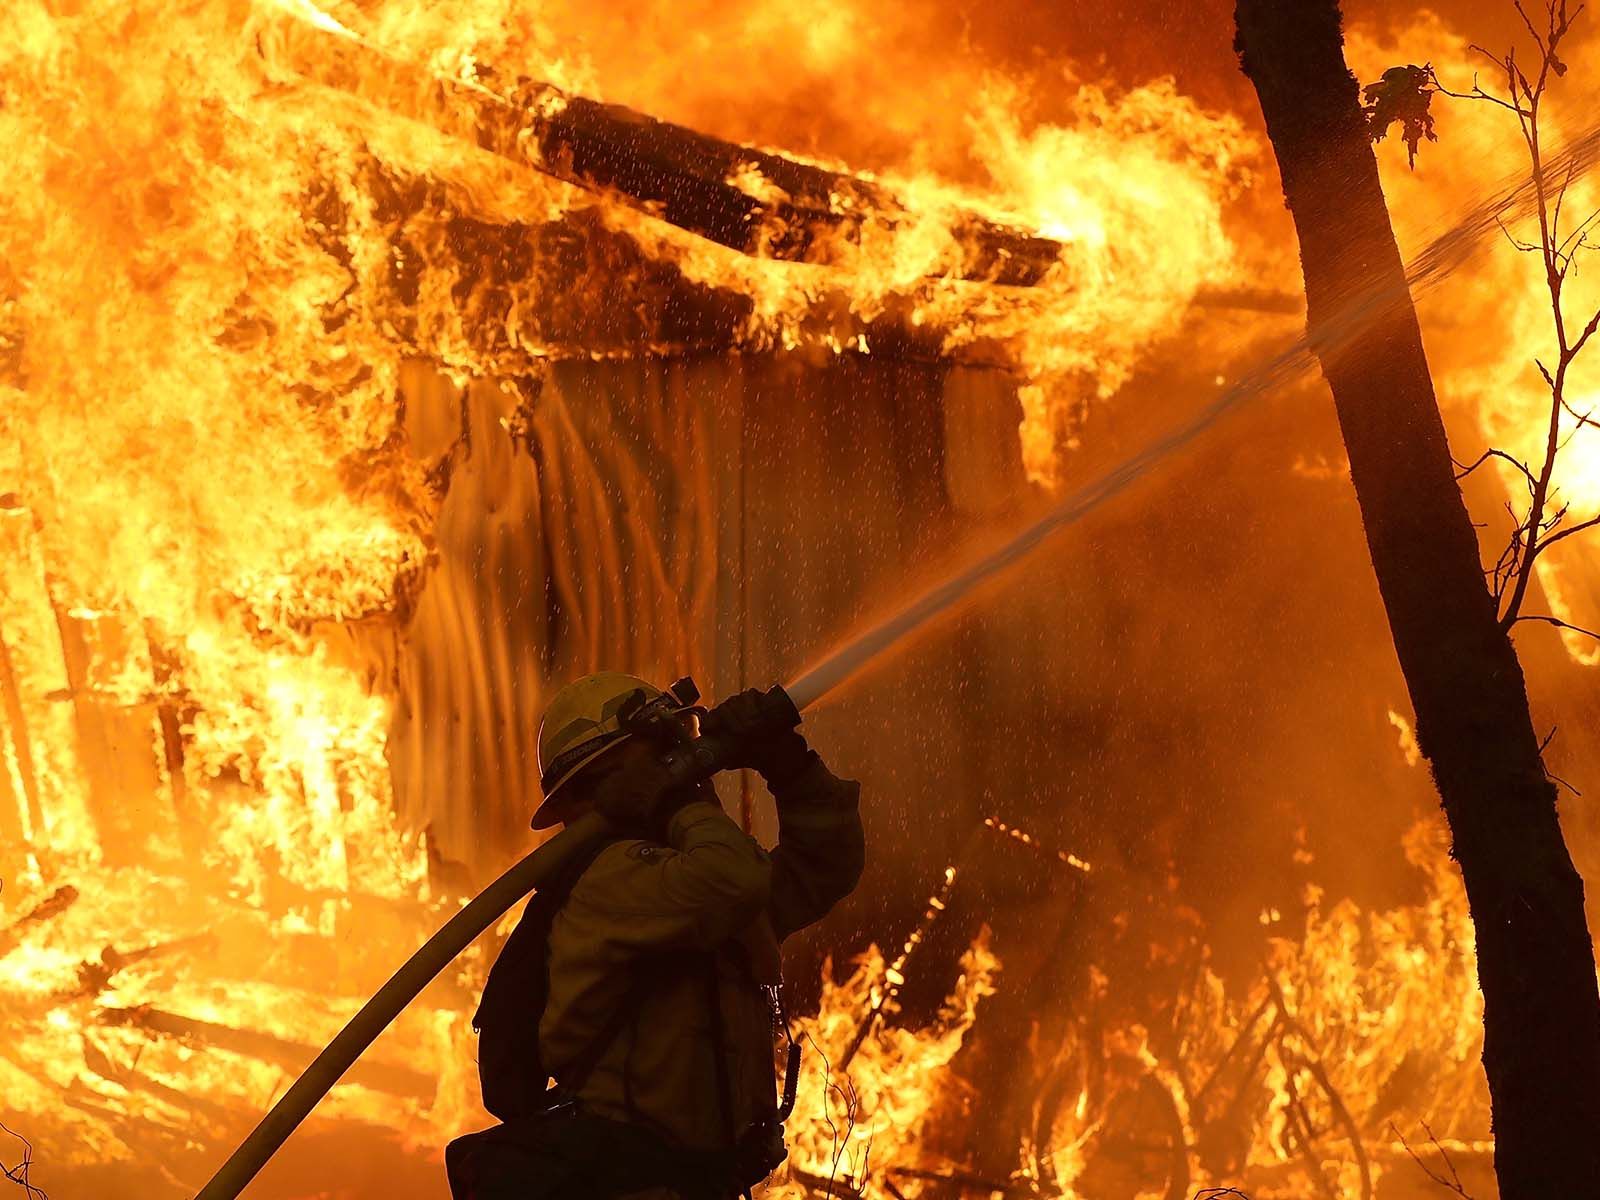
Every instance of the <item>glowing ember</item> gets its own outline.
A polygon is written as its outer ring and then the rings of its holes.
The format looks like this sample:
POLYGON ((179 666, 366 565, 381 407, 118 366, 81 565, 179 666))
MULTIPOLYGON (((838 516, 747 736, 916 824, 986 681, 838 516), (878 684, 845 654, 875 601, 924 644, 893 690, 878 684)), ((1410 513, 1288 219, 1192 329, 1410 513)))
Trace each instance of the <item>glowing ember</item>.
POLYGON ((809 1194, 805 1187, 832 1184, 839 1191, 881 1197, 893 1195, 885 1187, 886 1171, 898 1165, 931 1168, 950 1165, 927 1157, 923 1129, 934 1113, 959 1111, 965 1085, 949 1066, 977 1018, 980 1000, 993 993, 1000 965, 982 936, 961 958, 961 975, 933 1023, 925 1029, 880 1028, 861 1039, 862 1023, 880 1010, 882 988, 896 986, 894 975, 875 946, 857 962, 848 978, 835 982, 830 967, 825 977, 819 1013, 798 1022, 796 1035, 807 1048, 796 1119, 790 1126, 791 1161, 787 1170, 793 1182, 767 1194, 798 1199, 809 1194))

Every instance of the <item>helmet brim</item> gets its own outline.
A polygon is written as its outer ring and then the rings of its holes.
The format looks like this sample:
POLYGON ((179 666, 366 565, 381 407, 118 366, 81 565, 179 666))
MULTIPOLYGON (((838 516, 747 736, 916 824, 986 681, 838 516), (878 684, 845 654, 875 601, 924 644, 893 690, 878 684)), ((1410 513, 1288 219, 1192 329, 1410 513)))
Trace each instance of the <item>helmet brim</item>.
POLYGON ((569 816, 567 802, 568 796, 561 791, 577 774, 607 754, 631 741, 633 735, 627 734, 609 740, 569 767, 545 790, 543 799, 534 814, 530 826, 533 830, 543 830, 565 822, 569 816))
MULTIPOLYGON (((624 734, 619 737, 612 737, 590 753, 582 757, 560 774, 544 792, 544 798, 536 810, 530 823, 532 830, 544 830, 566 822, 572 814, 563 790, 577 775, 598 760, 631 741, 634 735, 624 734)), ((685 704, 671 710, 673 715, 694 710, 697 705, 685 704)))

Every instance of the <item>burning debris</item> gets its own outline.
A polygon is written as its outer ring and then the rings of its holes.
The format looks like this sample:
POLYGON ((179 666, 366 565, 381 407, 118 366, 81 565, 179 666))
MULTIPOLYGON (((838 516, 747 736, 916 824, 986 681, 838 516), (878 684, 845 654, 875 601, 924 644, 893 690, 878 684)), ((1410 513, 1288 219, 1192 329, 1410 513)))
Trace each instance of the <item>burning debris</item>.
POLYGON ((1031 288, 1061 266, 1063 244, 956 210, 935 217, 944 228, 928 226, 930 214, 915 212, 875 181, 747 146, 731 144, 635 111, 567 94, 554 85, 524 78, 501 83, 491 68, 478 63, 469 78, 412 78, 407 63, 389 59, 343 26, 309 23, 280 27, 269 56, 275 66, 308 83, 345 91, 386 110, 429 124, 507 160, 661 220, 699 238, 757 258, 853 270, 861 268, 869 242, 904 243, 918 239, 906 229, 926 228, 932 243, 924 275, 1031 288))
POLYGON ((818 1014, 799 1021, 800 1032, 811 1053, 800 1094, 808 1099, 791 1134, 790 1182, 774 1194, 796 1199, 817 1194, 893 1196, 896 1191, 920 1189, 912 1173, 959 1173, 963 1161, 926 1144, 939 1116, 958 1112, 973 1100, 970 1088, 950 1066, 979 1015, 982 998, 993 994, 1001 966, 982 937, 960 958, 960 977, 930 1024, 920 1029, 887 1027, 874 1037, 862 1036, 876 1025, 890 994, 897 989, 897 971, 871 946, 846 979, 835 981, 831 965, 825 972, 818 1014))

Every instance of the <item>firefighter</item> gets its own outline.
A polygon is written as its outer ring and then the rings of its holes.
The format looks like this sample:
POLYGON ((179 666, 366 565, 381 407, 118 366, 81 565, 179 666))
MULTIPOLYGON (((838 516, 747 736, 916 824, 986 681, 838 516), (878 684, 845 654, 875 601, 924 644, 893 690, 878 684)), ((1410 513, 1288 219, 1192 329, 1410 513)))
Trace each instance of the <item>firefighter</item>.
POLYGON ((757 770, 776 800, 779 833, 776 847, 767 852, 724 813, 709 782, 673 787, 666 775, 660 746, 623 728, 627 706, 664 695, 642 679, 610 671, 576 680, 554 696, 540 728, 538 750, 544 798, 532 822, 540 830, 598 811, 605 831, 559 883, 536 895, 492 970, 477 1019, 485 1104, 504 1124, 453 1142, 446 1157, 455 1200, 572 1200, 642 1194, 720 1200, 748 1191, 784 1158, 774 1040, 788 1033, 779 991, 781 939, 821 918, 856 885, 865 858, 856 783, 835 777, 795 727, 797 713, 782 690, 741 692, 704 714, 666 694, 685 735, 712 734, 738 748, 727 766, 757 770))

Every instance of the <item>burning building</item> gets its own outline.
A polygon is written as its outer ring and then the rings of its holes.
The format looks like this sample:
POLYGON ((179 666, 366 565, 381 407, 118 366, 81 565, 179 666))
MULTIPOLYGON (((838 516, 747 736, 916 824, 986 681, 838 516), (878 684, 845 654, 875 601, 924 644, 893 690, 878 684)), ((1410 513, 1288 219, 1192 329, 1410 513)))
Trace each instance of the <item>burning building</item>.
MULTIPOLYGON (((531 843, 533 724, 554 685, 600 665, 697 680, 712 696, 788 678, 834 641, 1157 434, 1299 329, 1291 246, 1239 94, 1136 30, 1137 64, 1101 29, 1115 86, 1028 62, 993 28, 966 54, 944 9, 916 23, 844 5, 825 14, 697 12, 680 61, 663 67, 650 6, 260 2, 203 7, 19 4, 8 14, 0 130, 14 163, 0 266, 0 1000, 5 1123, 33 1140, 36 1180, 58 1196, 189 1195, 298 1070, 427 932, 531 843)), ((807 720, 816 742, 865 785, 873 862, 860 894, 796 949, 788 968, 812 1044, 784 1195, 1174 1197, 1233 1183, 1258 1196, 1406 1196, 1449 1160, 1478 1189, 1489 1144, 1470 924, 1416 752, 1329 412, 1314 386, 1297 383, 1255 403, 807 720)), ((443 1196, 442 1143, 478 1123, 469 1015, 494 936, 428 990, 306 1124, 256 1186, 260 1196, 443 1196)), ((1495 313, 1529 301, 1515 260, 1485 256, 1423 308, 1458 441, 1523 438, 1526 344, 1499 334, 1495 313)), ((1442 116, 1439 162, 1391 180, 1400 235, 1419 245, 1498 150, 1471 116, 1442 116)), ((1527 635, 1540 713, 1561 724, 1555 767, 1577 781, 1591 760, 1592 646, 1527 635)), ((1465 57, 1449 26, 1424 22, 1404 36, 1360 31, 1351 56, 1375 74, 1419 39, 1465 57)), ((1581 617, 1593 583, 1575 549, 1543 580, 1552 602, 1581 617)), ((745 780, 724 798, 760 834, 771 816, 745 780)), ((1503 481, 1480 478, 1477 509, 1496 511, 1503 481)), ((1581 863, 1592 842, 1580 810, 1568 816, 1581 863)))

